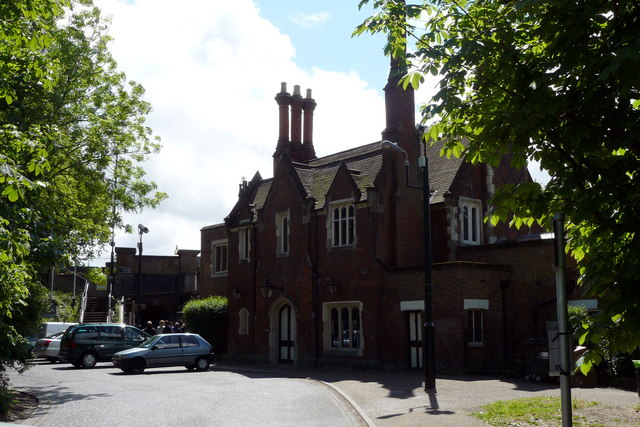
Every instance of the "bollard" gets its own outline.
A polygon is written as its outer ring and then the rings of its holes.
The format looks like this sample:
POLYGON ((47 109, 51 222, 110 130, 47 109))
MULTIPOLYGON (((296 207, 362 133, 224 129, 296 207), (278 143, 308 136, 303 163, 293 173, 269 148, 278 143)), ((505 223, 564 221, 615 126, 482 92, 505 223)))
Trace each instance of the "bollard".
POLYGON ((635 360, 631 361, 633 362, 635 369, 636 374, 637 390, 638 395, 640 398, 640 360, 635 360))

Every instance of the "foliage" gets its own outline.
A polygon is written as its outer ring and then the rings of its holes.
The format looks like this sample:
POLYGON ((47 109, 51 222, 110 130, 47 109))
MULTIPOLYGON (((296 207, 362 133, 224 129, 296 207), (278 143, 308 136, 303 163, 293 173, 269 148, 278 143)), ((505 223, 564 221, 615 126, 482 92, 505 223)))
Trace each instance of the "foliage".
MULTIPOLYGON (((407 69, 402 84, 416 88, 428 74, 441 76, 438 91, 427 105, 422 106, 423 120, 437 120, 426 134, 426 138, 446 140, 442 154, 464 156, 468 161, 497 164, 503 155, 510 154, 514 167, 525 167, 529 159, 537 160, 552 178, 545 187, 533 182, 501 187, 491 201, 490 221, 508 220, 511 210, 516 214, 509 223, 516 226, 537 222, 549 228, 554 212, 564 213, 567 219, 567 248, 578 263, 581 285, 587 298, 597 298, 601 312, 578 337, 581 343, 596 343, 606 338, 614 351, 630 352, 640 345, 640 217, 640 82, 636 74, 640 66, 640 5, 636 2, 613 1, 609 2, 535 1, 524 0, 486 1, 430 0, 407 5, 401 0, 361 0, 360 5, 372 2, 379 12, 356 29, 355 34, 385 32, 390 36, 385 53, 400 57, 410 47, 406 60, 407 69)), ((597 351, 588 351, 585 360, 585 370, 603 358, 597 351)))
POLYGON ((107 276, 102 268, 96 267, 91 267, 87 269, 85 275, 86 279, 98 286, 105 286, 107 283, 107 276))
POLYGON ((207 340, 213 347, 216 353, 226 353, 227 325, 228 305, 228 301, 226 297, 218 296, 211 296, 205 298, 189 300, 184 306, 183 313, 187 331, 197 333, 207 340))
POLYGON ((57 322, 70 322, 75 323, 79 322, 80 314, 80 298, 75 296, 71 293, 54 290, 52 295, 56 310, 55 316, 47 320, 57 322))
MULTIPOLYGON (((555 397, 535 397, 531 398, 523 398, 511 400, 500 400, 483 406, 481 411, 472 413, 472 415, 493 426, 505 426, 526 424, 527 425, 535 425, 551 423, 561 424, 562 422, 560 398, 555 397)), ((572 409, 593 407, 599 404, 596 402, 591 402, 580 400, 572 399, 572 409)))
POLYGON ((33 323, 38 324, 48 304, 38 280, 51 266, 63 266, 80 254, 91 254, 94 249, 109 241, 111 227, 124 227, 119 212, 134 211, 159 203, 166 195, 155 191, 155 184, 144 180, 144 172, 140 165, 149 155, 159 150, 159 143, 144 122, 151 106, 143 100, 144 89, 119 71, 108 49, 107 25, 89 0, 13 0, 0 3, 0 377, 6 366, 25 360, 21 351, 22 336, 28 335, 33 323))

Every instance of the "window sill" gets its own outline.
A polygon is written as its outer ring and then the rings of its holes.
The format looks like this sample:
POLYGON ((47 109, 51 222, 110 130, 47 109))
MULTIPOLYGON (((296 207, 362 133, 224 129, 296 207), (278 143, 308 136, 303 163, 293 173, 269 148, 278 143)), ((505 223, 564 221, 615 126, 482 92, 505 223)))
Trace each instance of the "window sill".
POLYGON ((335 348, 331 347, 333 348, 325 348, 324 350, 324 354, 327 355, 341 355, 362 356, 363 352, 362 349, 343 349, 335 348))
POLYGON ((484 348, 484 343, 480 342, 469 342, 468 344, 467 342, 467 347, 472 348, 484 348))
POLYGON ((355 249, 357 245, 353 244, 351 245, 335 246, 331 246, 329 250, 332 251, 337 251, 355 249))
POLYGON ((227 277, 228 275, 228 271, 224 271, 226 272, 219 272, 211 274, 210 278, 216 278, 227 277))

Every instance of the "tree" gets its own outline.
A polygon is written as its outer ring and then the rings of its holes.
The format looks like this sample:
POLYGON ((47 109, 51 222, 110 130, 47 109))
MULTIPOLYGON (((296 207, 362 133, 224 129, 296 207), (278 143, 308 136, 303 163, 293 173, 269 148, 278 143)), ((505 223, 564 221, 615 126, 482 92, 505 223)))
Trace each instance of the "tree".
MULTIPOLYGON (((516 226, 536 222, 549 227, 553 213, 563 212, 567 219, 567 248, 578 263, 581 284, 587 297, 597 298, 601 311, 597 318, 586 324, 579 338, 582 343, 606 339, 614 351, 631 352, 640 345, 640 182, 640 81, 637 74, 640 64, 640 3, 624 1, 594 2, 517 0, 497 1, 431 0, 408 5, 399 0, 362 0, 360 6, 372 2, 378 13, 366 20, 354 33, 386 32, 390 38, 384 52, 398 57, 409 47, 403 84, 418 87, 428 73, 441 76, 438 91, 429 103, 421 107, 424 121, 436 120, 427 133, 426 138, 446 140, 443 154, 463 156, 469 161, 496 164, 504 153, 512 153, 515 167, 525 167, 529 159, 537 160, 552 178, 545 188, 535 182, 502 187, 491 201, 494 207, 489 216, 491 222, 507 220, 509 211, 516 213, 510 223, 516 226)), ((603 357, 596 351, 589 351, 581 368, 585 372, 603 357)))
POLYGON ((156 191, 156 184, 145 181, 141 162, 160 149, 158 140, 144 123, 151 106, 143 99, 144 89, 120 72, 108 49, 108 27, 90 0, 15 0, 0 3, 0 159, 0 328, 9 332, 6 340, 9 356, 0 358, 0 369, 16 360, 21 339, 34 326, 23 321, 18 329, 17 316, 40 319, 43 307, 33 301, 41 294, 39 280, 49 267, 67 265, 80 254, 89 254, 109 240, 111 227, 126 227, 119 214, 157 205, 167 195, 156 191))

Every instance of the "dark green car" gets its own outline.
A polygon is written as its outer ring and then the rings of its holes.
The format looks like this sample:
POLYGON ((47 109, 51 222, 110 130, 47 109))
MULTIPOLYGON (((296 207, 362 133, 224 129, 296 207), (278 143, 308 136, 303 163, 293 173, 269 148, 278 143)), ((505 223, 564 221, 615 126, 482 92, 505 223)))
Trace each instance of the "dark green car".
POLYGON ((62 337, 58 359, 64 363, 70 363, 76 367, 92 368, 99 362, 111 361, 113 355, 120 351, 138 346, 150 336, 141 330, 130 325, 101 323, 102 324, 82 324, 69 328, 62 337))

